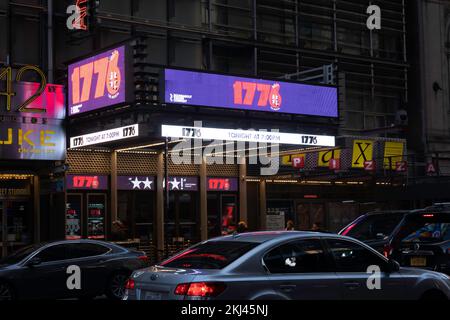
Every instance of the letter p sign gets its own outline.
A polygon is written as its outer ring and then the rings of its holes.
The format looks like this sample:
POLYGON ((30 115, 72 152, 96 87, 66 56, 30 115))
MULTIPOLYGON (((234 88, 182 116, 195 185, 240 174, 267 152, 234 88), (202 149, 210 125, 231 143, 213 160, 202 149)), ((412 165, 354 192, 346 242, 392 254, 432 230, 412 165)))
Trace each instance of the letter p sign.
POLYGON ((297 157, 292 159, 292 164, 293 168, 299 169, 303 169, 305 166, 305 158, 303 157, 297 157))

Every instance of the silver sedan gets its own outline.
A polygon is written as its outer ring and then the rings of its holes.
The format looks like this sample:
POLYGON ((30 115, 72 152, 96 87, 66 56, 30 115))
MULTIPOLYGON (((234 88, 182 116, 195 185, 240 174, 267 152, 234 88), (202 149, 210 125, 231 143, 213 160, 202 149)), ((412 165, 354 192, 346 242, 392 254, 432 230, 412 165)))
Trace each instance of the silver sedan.
POLYGON ((450 299, 450 278, 444 274, 413 268, 402 268, 394 260, 388 260, 372 248, 354 239, 336 235, 308 232, 297 232, 260 232, 240 234, 212 239, 198 244, 155 266, 134 272, 126 285, 124 300, 271 300, 378 299, 450 299))

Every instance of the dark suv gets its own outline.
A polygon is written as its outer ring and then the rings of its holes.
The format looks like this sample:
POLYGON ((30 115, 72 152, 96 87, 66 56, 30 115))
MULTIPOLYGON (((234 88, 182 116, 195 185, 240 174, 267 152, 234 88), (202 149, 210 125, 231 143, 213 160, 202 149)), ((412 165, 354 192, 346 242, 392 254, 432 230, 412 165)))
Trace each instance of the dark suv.
POLYGON ((447 206, 435 205, 422 210, 404 211, 392 211, 374 212, 366 214, 358 218, 339 232, 339 234, 353 237, 366 243, 385 255, 387 257, 395 259, 403 266, 408 266, 424 268, 450 274, 450 211, 447 206))
POLYGON ((374 212, 370 212, 359 217, 344 228, 338 234, 352 237, 364 242, 386 256, 388 256, 388 248, 394 231, 403 219, 405 215, 411 211, 378 211, 374 212))

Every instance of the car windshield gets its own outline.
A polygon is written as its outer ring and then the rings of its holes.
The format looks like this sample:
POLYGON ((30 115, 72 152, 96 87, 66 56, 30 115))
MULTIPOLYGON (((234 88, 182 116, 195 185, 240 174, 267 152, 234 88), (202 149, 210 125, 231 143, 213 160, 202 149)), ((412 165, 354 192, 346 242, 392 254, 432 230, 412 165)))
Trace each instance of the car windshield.
POLYGON ((354 223, 347 227, 341 234, 347 236, 355 238, 362 241, 373 240, 381 238, 388 236, 392 233, 403 217, 403 214, 399 213, 389 213, 385 214, 379 214, 369 215, 354 223))
POLYGON ((0 261, 0 265, 9 265, 16 264, 20 262, 32 253, 41 247, 43 245, 31 245, 26 247, 25 247, 15 252, 9 256, 1 260, 0 261))
POLYGON ((191 248, 174 257, 163 262, 161 265, 166 267, 175 268, 204 269, 222 269, 258 245, 258 243, 235 241, 215 241, 213 242, 207 242, 191 248))
POLYGON ((405 225, 402 229, 400 235, 401 241, 405 243, 420 242, 435 243, 450 240, 450 216, 435 216, 432 214, 423 214, 422 216, 409 219, 405 225))

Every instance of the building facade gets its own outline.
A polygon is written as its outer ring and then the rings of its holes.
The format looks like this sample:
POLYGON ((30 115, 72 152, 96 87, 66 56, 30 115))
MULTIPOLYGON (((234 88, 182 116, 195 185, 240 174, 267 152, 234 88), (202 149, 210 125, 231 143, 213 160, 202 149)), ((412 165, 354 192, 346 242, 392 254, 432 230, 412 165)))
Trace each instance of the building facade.
MULTIPOLYGON (((143 137, 123 142, 98 145, 87 148, 68 148, 64 161, 33 162, 32 166, 52 169, 31 171, 30 185, 38 175, 49 184, 46 192, 42 186, 29 199, 34 202, 31 225, 36 227, 34 240, 86 237, 102 239, 138 239, 164 249, 164 243, 189 241, 195 242, 221 233, 241 220, 247 221, 250 229, 283 228, 287 220, 293 220, 300 229, 309 229, 316 221, 334 232, 363 211, 410 206, 414 202, 404 189, 412 172, 394 171, 397 162, 409 161, 404 127, 399 115, 402 110, 410 110, 407 14, 411 4, 405 0, 365 1, 314 0, 309 1, 235 0, 214 1, 186 0, 125 1, 101 0, 97 9, 94 1, 23 1, 19 3, 3 0, 0 5, 0 64, 18 69, 25 65, 37 65, 47 74, 48 82, 67 86, 70 79, 68 66, 83 59, 138 39, 145 49, 138 57, 146 81, 142 96, 128 103, 69 118, 66 123, 67 138, 138 124, 143 137), (324 83, 338 88, 339 117, 313 117, 200 108, 191 106, 175 107, 161 102, 160 73, 166 67, 183 68, 220 74, 315 84, 324 83), (328 162, 336 155, 321 162, 319 157, 335 149, 314 150, 282 148, 280 173, 270 177, 260 176, 259 167, 245 162, 219 165, 179 165, 164 161, 164 143, 158 131, 161 124, 191 126, 195 121, 202 121, 205 127, 239 129, 279 129, 284 132, 335 136, 342 167, 330 169, 328 162), (96 14, 86 18, 87 30, 76 31, 67 29, 67 7, 78 4, 96 14), (366 9, 371 4, 378 4, 382 10, 382 30, 368 30, 366 9), (186 188, 165 193, 163 186, 165 176, 172 182, 184 181, 186 188), (359 142, 371 145, 373 151, 368 159, 365 154, 356 154, 359 142), (364 163, 353 165, 359 158, 378 163, 375 171, 365 170, 364 163), (304 158, 305 166, 302 170, 294 169, 291 161, 299 155, 304 158), (121 186, 120 181, 135 181, 135 185, 121 186)), ((2 171, 7 179, 7 164, 17 169, 17 164, 6 161, 2 171)), ((24 170, 29 170, 29 164, 20 162, 24 170)), ((39 81, 30 74, 30 81, 39 81)))

